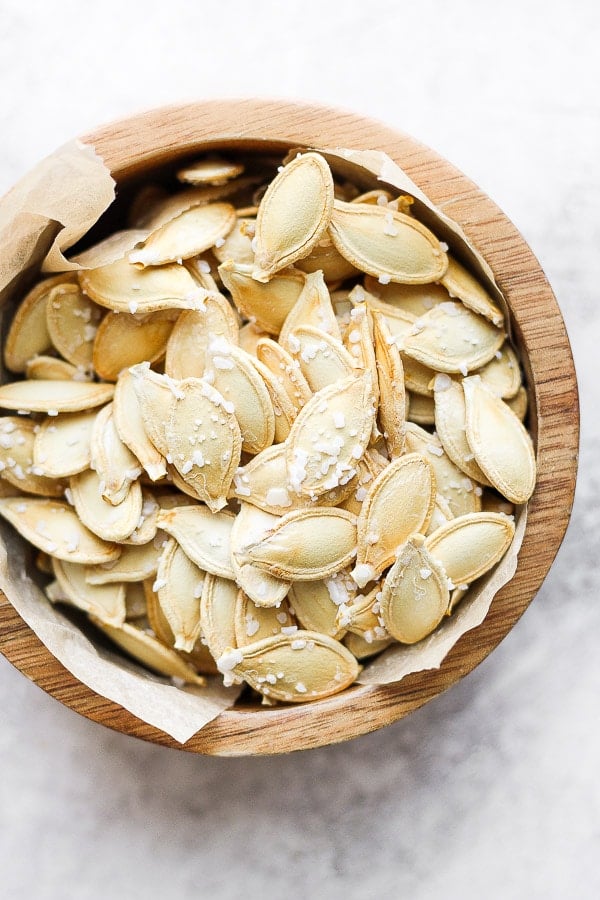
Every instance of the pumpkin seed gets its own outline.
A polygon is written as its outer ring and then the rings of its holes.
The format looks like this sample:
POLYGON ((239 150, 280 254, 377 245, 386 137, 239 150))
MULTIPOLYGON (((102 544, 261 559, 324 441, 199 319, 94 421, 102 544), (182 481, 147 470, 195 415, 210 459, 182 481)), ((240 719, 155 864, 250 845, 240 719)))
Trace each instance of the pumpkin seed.
POLYGON ((505 334, 483 318, 472 312, 460 303, 449 301, 437 305, 415 322, 412 333, 405 337, 403 343, 403 352, 418 362, 440 372, 467 374, 490 361, 503 343, 505 334))
POLYGON ((112 402, 104 407, 95 418, 91 435, 91 466, 95 471, 101 483, 101 497, 113 505, 122 503, 130 491, 131 486, 139 477, 142 471, 137 459, 120 439, 114 421, 112 402))
POLYGON ((320 633, 340 641, 346 632, 346 628, 340 626, 337 620, 337 614, 340 602, 349 601, 355 593, 355 586, 349 589, 345 583, 351 579, 343 577, 344 573, 340 572, 330 578, 317 581, 305 582, 298 581, 293 583, 290 589, 289 599, 295 615, 302 628, 320 633))
POLYGON ((505 401, 510 408, 521 422, 523 422, 527 414, 528 404, 528 397, 526 389, 524 387, 520 387, 514 398, 510 398, 505 401))
POLYGON ((78 274, 61 273, 61 274, 42 280, 29 291, 19 305, 9 328, 4 345, 4 360, 7 368, 14 372, 24 372, 28 361, 39 354, 43 354, 52 348, 52 341, 48 330, 46 313, 48 296, 52 289, 58 286, 76 283, 78 274))
POLYGON ((379 420, 391 459, 401 455, 404 451, 406 427, 404 373, 399 351, 392 340, 383 315, 374 311, 372 318, 376 365, 379 389, 379 420))
POLYGON ((295 267, 308 274, 318 271, 322 271, 325 282, 329 284, 334 284, 358 274, 357 269, 340 254, 328 235, 324 234, 308 255, 295 261, 295 267))
POLYGON ((334 200, 333 179, 328 165, 324 158, 316 153, 308 152, 298 156, 284 167, 269 185, 258 209, 255 240, 256 256, 252 277, 261 282, 266 282, 277 272, 309 254, 324 234, 331 218, 334 200))
POLYGON ((114 389, 114 385, 69 381, 31 380, 7 383, 0 387, 0 407, 17 411, 43 412, 54 416, 61 412, 78 412, 102 405, 111 399, 114 389))
POLYGON ((246 503, 242 502, 231 531, 231 563, 237 584, 258 607, 279 607, 289 591, 290 582, 277 577, 257 567, 244 558, 248 547, 261 540, 278 521, 277 517, 269 514, 246 503))
POLYGON ((154 589, 157 594, 160 605, 174 637, 174 649, 191 652, 200 635, 200 600, 202 593, 204 574, 186 555, 175 539, 171 538, 163 549, 160 557, 154 589))
POLYGON ((284 600, 279 607, 265 607, 257 606, 243 591, 239 589, 236 603, 234 624, 236 641, 235 646, 240 647, 275 635, 292 633, 297 629, 294 618, 291 614, 288 603, 284 600))
POLYGON ((357 678, 359 669, 355 659, 342 644, 326 636, 310 631, 299 630, 292 635, 281 635, 268 638, 222 654, 216 664, 229 683, 232 674, 242 678, 256 690, 273 699, 288 702, 300 702, 322 699, 345 689, 357 678))
POLYGON ((414 393, 409 396, 409 413, 407 418, 412 422, 421 425, 432 425, 436 424, 435 413, 435 406, 433 398, 414 393))
POLYGON ((177 177, 180 181, 194 185, 198 184, 221 185, 242 174, 244 170, 244 164, 236 163, 223 159, 203 159, 187 165, 177 171, 177 177))
POLYGON ((158 532, 153 540, 144 545, 124 546, 118 559, 94 566, 88 565, 86 571, 86 582, 94 585, 121 582, 129 583, 143 580, 156 575, 162 544, 167 540, 164 532, 158 532))
POLYGON ((521 387, 521 375, 519 363, 516 353, 506 341, 503 346, 497 352, 492 360, 474 374, 479 374, 484 384, 498 396, 506 400, 514 398, 521 387))
POLYGON ((242 444, 240 429, 231 403, 227 401, 207 382, 199 379, 189 378, 179 381, 178 392, 172 407, 166 435, 169 454, 178 473, 185 482, 192 487, 197 497, 205 502, 214 513, 224 506, 235 471, 239 463, 242 444))
POLYGON ((257 359, 264 364, 279 381, 289 398, 297 413, 312 396, 312 392, 300 368, 299 362, 292 357, 281 345, 270 339, 264 338, 257 342, 257 359))
POLYGON ((242 437, 242 450, 249 453, 256 454, 273 443, 275 431, 275 417, 269 393, 254 364, 253 358, 240 348, 221 338, 213 337, 208 345, 206 378, 223 398, 224 404, 233 408, 242 437))
POLYGON ((94 379, 90 367, 85 366, 77 367, 59 358, 45 355, 41 355, 33 358, 27 362, 25 373, 26 379, 47 380, 65 380, 88 381, 94 379))
POLYGON ((48 295, 46 312, 48 329, 53 345, 64 358, 75 366, 85 369, 92 364, 94 339, 101 319, 104 312, 89 299, 75 283, 66 285, 59 285, 51 289, 48 295))
POLYGON ((481 507, 481 489, 468 478, 450 459, 444 450, 440 440, 436 434, 431 434, 415 424, 408 422, 406 428, 406 451, 410 453, 416 452, 424 456, 431 464, 434 470, 437 491, 447 502, 454 517, 469 513, 479 511, 481 507))
POLYGON ((195 506, 183 506, 161 511, 158 521, 159 527, 175 538, 185 554, 200 568, 210 573, 234 580, 234 574, 231 564, 231 531, 235 517, 228 511, 212 512, 205 506, 197 505, 195 506))
POLYGON ((235 614, 239 589, 235 583, 230 580, 208 573, 204 580, 201 601, 201 630, 208 647, 215 660, 219 658, 227 649, 236 647, 235 614))
POLYGON ((287 316, 299 298, 305 283, 305 274, 292 268, 283 272, 275 274, 268 283, 262 284, 252 278, 253 269, 251 265, 238 264, 229 260, 219 266, 218 271, 224 285, 230 292, 234 303, 239 312, 270 334, 278 334, 287 316))
POLYGON ((144 241, 148 235, 148 230, 139 228, 135 228, 118 231, 89 248, 76 255, 70 257, 70 261, 86 269, 98 268, 124 258, 128 252, 138 244, 144 241))
POLYGON ((429 552, 443 567, 454 586, 470 583, 481 576, 497 563, 507 550, 513 538, 515 529, 514 522, 508 517, 502 514, 487 512, 480 512, 457 517, 426 538, 424 545, 429 552))
POLYGON ((168 677, 181 679, 187 683, 205 687, 206 682, 204 678, 198 674, 179 656, 177 652, 166 647, 156 639, 141 629, 127 622, 116 628, 91 615, 89 619, 119 647, 138 662, 159 674, 168 677))
POLYGON ((237 264, 248 265, 254 265, 254 252, 252 246, 252 241, 255 231, 255 218, 243 217, 238 216, 233 228, 218 247, 214 246, 214 253, 219 262, 233 261, 237 264))
POLYGON ((426 283, 439 280, 447 269, 448 258, 434 234, 416 219, 403 213, 375 205, 347 203, 336 200, 331 218, 330 235, 339 253, 357 268, 366 273, 396 282, 411 283, 426 283))
POLYGON ((488 480, 475 460, 466 436, 466 411, 464 394, 462 384, 443 375, 438 375, 435 380, 434 385, 435 422, 437 432, 445 451, 450 458, 469 478, 482 485, 489 485, 488 480))
POLYGON ((122 441, 139 461, 152 481, 157 481, 164 477, 167 472, 164 457, 151 441, 147 434, 142 414, 142 408, 137 394, 135 377, 127 369, 119 375, 115 388, 113 410, 114 423, 118 434, 122 441))
POLYGON ((125 258, 107 265, 80 272, 80 283, 83 290, 95 302, 116 312, 147 314, 166 309, 193 309, 202 308, 207 293, 203 288, 199 287, 185 267, 174 264, 142 269, 132 264, 125 258))
POLYGON ((393 561, 397 550, 411 534, 426 530, 435 505, 436 481, 433 466, 425 457, 413 452, 393 460, 374 480, 368 489, 357 524, 358 532, 357 560, 353 578, 361 588, 376 577, 393 561))
POLYGON ((446 289, 441 285, 433 283, 427 284, 404 284, 391 282, 387 284, 381 284, 374 276, 366 275, 364 281, 365 290, 377 299, 379 308, 387 314, 392 314, 392 310, 410 315, 418 318, 439 303, 448 301, 449 295, 446 289))
POLYGON ((77 474, 89 468, 91 463, 91 438, 97 410, 90 412, 68 413, 45 418, 35 436, 33 451, 34 465, 42 471, 47 478, 62 478, 77 474))
POLYGON ((535 487, 536 471, 535 455, 531 439, 521 422, 509 407, 483 384, 479 376, 474 376, 463 381, 466 410, 466 432, 467 440, 478 464, 491 484, 504 496, 513 503, 524 503, 529 499, 535 487))
POLYGON ((369 634, 370 639, 348 632, 343 639, 343 643, 356 659, 360 661, 371 657, 380 653, 388 647, 395 641, 391 637, 381 640, 376 640, 369 634))
POLYGON ((289 334, 298 327, 311 326, 340 340, 340 331, 327 286, 324 280, 322 271, 318 271, 306 275, 304 287, 296 303, 287 315, 279 336, 280 343, 286 345, 289 334))
POLYGON ((406 644, 416 643, 430 634, 439 624, 448 610, 450 597, 445 570, 438 560, 427 549, 424 538, 421 534, 410 537, 399 550, 396 561, 386 576, 381 593, 381 614, 387 630, 396 640, 406 644))
POLYGON ((135 481, 129 485, 129 489, 120 503, 114 505, 103 498, 102 493, 104 485, 98 473, 90 469, 70 478, 70 489, 77 514, 85 526, 104 540, 118 542, 130 536, 140 519, 142 507, 142 494, 139 482, 135 481))
POLYGON ((111 625, 118 627, 126 620, 126 592, 124 583, 116 583, 98 586, 89 584, 85 577, 86 569, 84 565, 65 561, 54 558, 52 561, 53 573, 65 597, 71 604, 84 611, 92 614, 111 625))
POLYGON ((314 395, 305 405, 294 422, 287 443, 287 460, 289 480, 293 490, 304 496, 318 495, 347 482, 356 474, 356 463, 363 455, 371 433, 375 414, 371 373, 367 372, 357 377, 351 376, 326 387, 314 395))
POLYGON ((0 513, 30 544, 53 557, 76 563, 89 564, 100 564, 118 559, 121 552, 120 547, 102 540, 84 526, 74 511, 66 503, 55 500, 19 497, 0 498, 0 513))
POLYGON ((167 342, 179 314, 178 310, 163 310, 143 316, 111 312, 106 315, 98 327, 93 346, 93 367, 100 377, 109 381, 116 381, 120 373, 131 366, 146 361, 152 365, 162 360, 165 356, 167 342))
POLYGON ((459 298, 465 306, 492 322, 497 328, 503 328, 504 318, 502 313, 479 282, 460 264, 450 255, 447 269, 440 281, 451 296, 459 298))
POLYGON ((352 514, 340 509, 317 508, 306 510, 295 510, 284 515, 259 541, 249 545, 239 556, 238 562, 249 562, 279 578, 295 581, 312 581, 327 577, 347 566, 356 554, 356 519, 352 514))
POLYGON ((170 220, 151 233, 141 248, 131 251, 128 256, 129 262, 143 267, 164 265, 199 255, 225 237, 236 224, 235 208, 228 203, 213 203, 203 206, 195 206, 183 212, 178 216, 170 220))
POLYGON ((38 426, 30 419, 8 416, 0 418, 0 477, 21 490, 45 497, 61 497, 65 488, 65 483, 46 477, 45 469, 35 465, 34 451, 38 426))
POLYGON ((353 358, 338 339, 317 328, 309 326, 299 326, 289 333, 286 345, 292 357, 297 359, 302 373, 311 391, 316 392, 329 385, 353 375, 355 368, 353 358))

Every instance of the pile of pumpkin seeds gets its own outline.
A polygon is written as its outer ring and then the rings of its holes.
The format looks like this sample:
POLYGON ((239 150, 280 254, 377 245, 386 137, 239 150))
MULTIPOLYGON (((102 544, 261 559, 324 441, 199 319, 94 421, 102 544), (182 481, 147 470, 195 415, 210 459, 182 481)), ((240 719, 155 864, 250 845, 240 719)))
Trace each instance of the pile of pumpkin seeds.
POLYGON ((122 650, 157 673, 201 685, 205 675, 221 673, 228 684, 244 681, 268 702, 318 700, 353 684, 361 662, 395 642, 414 644, 431 634, 477 580, 503 557, 514 535, 513 505, 526 502, 535 487, 533 444, 523 424, 527 401, 518 358, 506 338, 503 313, 479 283, 413 213, 413 199, 380 189, 364 194, 335 178, 321 153, 300 152, 261 187, 239 162, 208 156, 176 173, 185 186, 170 194, 157 186, 145 187, 132 203, 129 226, 76 257, 86 269, 43 279, 30 290, 17 308, 3 349, 6 367, 23 377, 0 387, 0 513, 37 551, 36 564, 48 577, 48 600, 77 607, 122 650))

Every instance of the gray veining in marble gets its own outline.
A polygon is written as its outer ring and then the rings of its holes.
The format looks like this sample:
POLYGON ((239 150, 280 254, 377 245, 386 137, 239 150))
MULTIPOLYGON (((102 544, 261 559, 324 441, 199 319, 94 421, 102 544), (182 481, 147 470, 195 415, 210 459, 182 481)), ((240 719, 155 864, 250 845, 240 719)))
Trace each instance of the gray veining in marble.
POLYGON ((497 651, 460 684, 403 722, 350 743, 282 758, 219 761, 168 751, 107 731, 79 717, 37 689, 0 656, 0 894, 8 900, 84 900, 145 898, 357 898, 591 900, 600 896, 600 596, 600 419, 599 415, 600 263, 600 7, 591 0, 506 0, 502 3, 373 0, 363 5, 290 0, 287 4, 227 0, 214 4, 169 3, 0 0, 0 192, 6 189, 41 156, 98 123, 166 102, 206 97, 255 95, 306 98, 370 114, 418 137, 454 162, 499 203, 530 242, 555 288, 570 333, 579 374, 583 412, 580 482, 572 525, 555 565, 536 601, 497 651))

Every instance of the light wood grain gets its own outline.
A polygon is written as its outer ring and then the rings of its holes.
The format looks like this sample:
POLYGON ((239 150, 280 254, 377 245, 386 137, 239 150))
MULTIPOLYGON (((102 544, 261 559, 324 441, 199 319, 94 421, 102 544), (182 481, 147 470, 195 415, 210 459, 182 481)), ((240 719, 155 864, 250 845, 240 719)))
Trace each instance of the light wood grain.
MULTIPOLYGON (((572 506, 576 475, 579 419, 577 385, 569 342, 559 308, 537 260, 517 230, 497 206, 460 172, 430 149, 380 123, 348 113, 321 107, 270 101, 243 100, 209 102, 165 108, 107 126, 82 138, 95 146, 120 184, 202 149, 224 147, 233 142, 237 148, 283 148, 296 144, 380 149, 388 153, 437 204, 460 225, 491 266, 511 308, 516 337, 525 358, 530 390, 531 426, 537 440, 538 482, 529 507, 528 523, 515 576, 496 596, 484 624, 460 638, 439 669, 410 676, 398 684, 383 687, 357 686, 319 703, 280 708, 240 707, 225 712, 184 746, 187 751, 219 755, 266 754, 315 747, 352 738, 398 720, 448 688, 479 664, 505 636, 535 596, 563 539, 572 506)), ((79 683, 51 655, 0 594, 0 651, 34 683, 80 714, 122 732, 173 748, 180 744, 79 683)))

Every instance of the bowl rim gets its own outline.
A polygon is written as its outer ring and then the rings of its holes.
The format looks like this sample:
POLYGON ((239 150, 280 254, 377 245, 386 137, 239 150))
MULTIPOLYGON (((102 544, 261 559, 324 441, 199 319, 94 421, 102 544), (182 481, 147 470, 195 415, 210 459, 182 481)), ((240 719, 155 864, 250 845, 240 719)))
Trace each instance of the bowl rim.
POLYGON ((533 410, 532 425, 537 444, 538 480, 528 511, 528 521, 515 575, 496 595, 484 623, 462 636, 438 669, 415 673, 394 684, 382 686, 356 685, 335 696, 311 704, 276 707, 236 707, 225 711, 183 745, 142 721, 117 704, 94 693, 57 662, 0 592, 0 652, 38 686, 78 713, 114 729, 159 744, 198 753, 225 756, 281 753, 336 743, 378 729, 407 715, 450 687, 478 665, 510 631, 534 597, 549 570, 566 532, 574 497, 579 433, 579 408, 576 376, 568 335, 556 300, 538 260, 514 225, 487 195, 450 163, 413 138, 373 119, 318 104, 258 99, 207 100, 158 108, 105 125, 79 138, 99 153, 119 184, 135 178, 148 171, 202 151, 234 145, 239 149, 265 149, 276 144, 324 147, 375 148, 386 152, 443 211, 458 223, 489 264, 510 306, 517 340, 523 348, 533 410))

